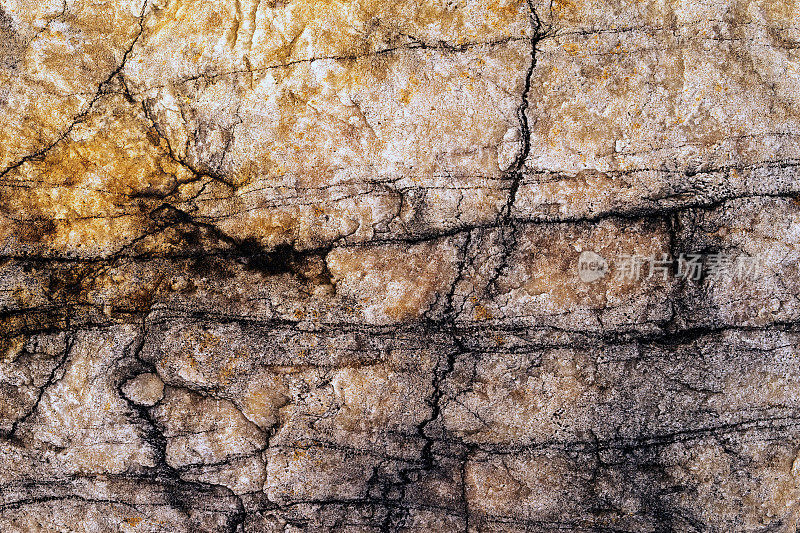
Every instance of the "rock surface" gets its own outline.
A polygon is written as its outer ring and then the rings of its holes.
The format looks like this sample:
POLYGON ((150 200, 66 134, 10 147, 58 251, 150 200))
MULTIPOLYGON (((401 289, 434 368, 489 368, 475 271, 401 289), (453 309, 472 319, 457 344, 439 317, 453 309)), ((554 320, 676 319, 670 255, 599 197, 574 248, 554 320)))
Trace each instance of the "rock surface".
POLYGON ((455 0, 430 2, 199 0, 0 0, 0 517, 0 531, 260 532, 795 531, 800 525, 800 5, 796 0, 455 0))

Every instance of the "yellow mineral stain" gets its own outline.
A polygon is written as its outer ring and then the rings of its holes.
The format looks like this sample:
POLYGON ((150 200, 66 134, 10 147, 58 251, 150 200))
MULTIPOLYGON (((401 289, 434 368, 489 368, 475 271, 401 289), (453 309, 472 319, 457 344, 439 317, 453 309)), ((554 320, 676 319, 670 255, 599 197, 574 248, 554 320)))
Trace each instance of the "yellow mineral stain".
POLYGON ((141 517, 135 516, 137 517, 128 517, 124 518, 124 521, 129 525, 133 527, 137 527, 142 521, 143 520, 141 517))

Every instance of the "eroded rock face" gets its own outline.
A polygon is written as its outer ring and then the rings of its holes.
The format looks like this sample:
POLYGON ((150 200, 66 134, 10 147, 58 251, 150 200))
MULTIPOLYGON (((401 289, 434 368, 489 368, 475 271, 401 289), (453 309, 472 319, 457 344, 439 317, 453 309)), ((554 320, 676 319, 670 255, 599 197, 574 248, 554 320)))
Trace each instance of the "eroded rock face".
POLYGON ((464 0, 444 2, 223 1, 31 2, 0 0, 0 478, 0 531, 284 531, 794 531, 800 524, 800 329, 800 181, 798 177, 800 4, 775 0, 690 2, 464 0))

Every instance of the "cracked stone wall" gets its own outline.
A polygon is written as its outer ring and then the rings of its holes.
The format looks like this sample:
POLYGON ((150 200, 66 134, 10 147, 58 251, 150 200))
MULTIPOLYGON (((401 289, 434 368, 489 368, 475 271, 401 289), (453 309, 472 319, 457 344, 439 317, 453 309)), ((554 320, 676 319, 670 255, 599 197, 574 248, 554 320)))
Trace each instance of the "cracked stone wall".
POLYGON ((0 0, 0 531, 7 532, 612 532, 795 532, 800 526, 800 4, 797 0, 389 0, 0 0))

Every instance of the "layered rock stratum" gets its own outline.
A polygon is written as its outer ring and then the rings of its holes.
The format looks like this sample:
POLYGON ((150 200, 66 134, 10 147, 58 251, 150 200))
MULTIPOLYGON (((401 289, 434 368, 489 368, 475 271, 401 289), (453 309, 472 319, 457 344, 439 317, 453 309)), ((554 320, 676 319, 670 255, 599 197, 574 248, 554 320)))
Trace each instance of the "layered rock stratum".
POLYGON ((796 0, 435 0, 422 2, 355 0, 0 0, 0 532, 554 532, 794 532, 800 524, 800 7, 796 0))

